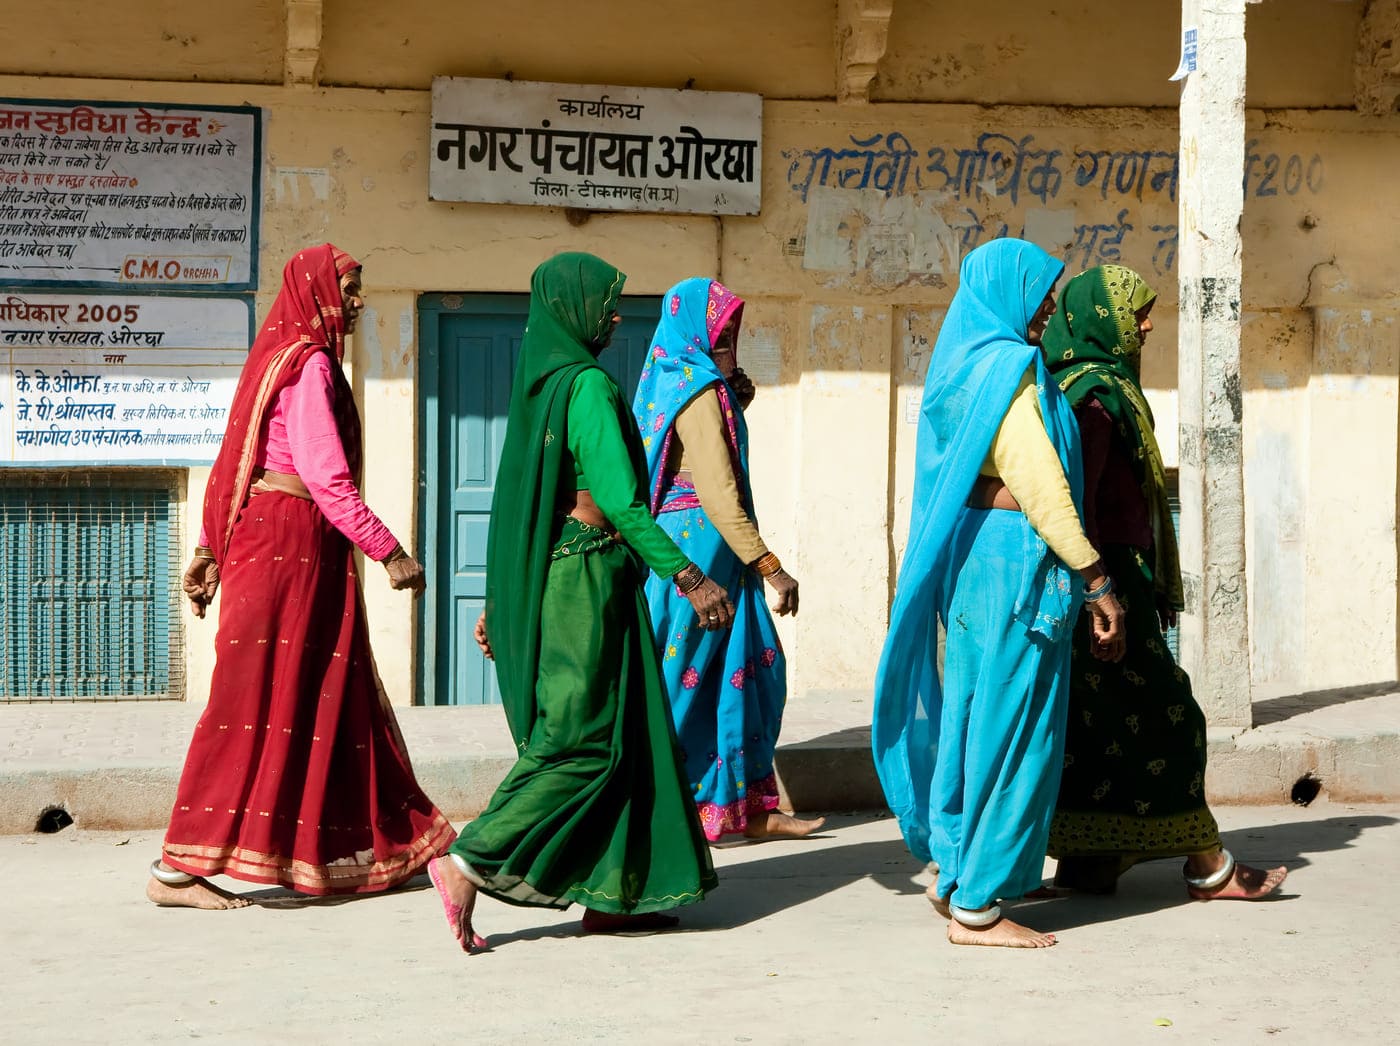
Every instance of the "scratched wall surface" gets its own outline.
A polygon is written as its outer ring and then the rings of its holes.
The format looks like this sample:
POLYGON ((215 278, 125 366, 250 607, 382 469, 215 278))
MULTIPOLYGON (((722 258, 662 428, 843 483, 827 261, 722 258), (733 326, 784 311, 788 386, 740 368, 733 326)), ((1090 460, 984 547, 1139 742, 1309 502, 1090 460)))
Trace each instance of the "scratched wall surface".
MULTIPOLYGON (((1029 109, 988 110, 961 106, 882 106, 860 111, 834 125, 831 111, 804 103, 770 103, 766 110, 765 207, 759 220, 727 222, 726 242, 736 253, 732 266, 754 258, 754 272, 741 268, 743 276, 807 293, 891 295, 903 299, 946 299, 962 255, 999 235, 1026 236, 1066 260, 1071 272, 1108 261, 1132 265, 1158 284, 1164 305, 1174 303, 1180 178, 1175 114, 1168 111, 1029 109)), ((1327 131, 1297 116, 1286 126, 1262 119, 1252 122, 1242 172, 1247 196, 1246 235, 1267 249, 1265 279, 1245 289, 1274 300, 1286 293, 1301 301, 1311 263, 1331 238, 1321 219, 1330 199, 1327 131)), ((1348 151, 1340 162, 1344 180, 1361 175, 1362 162, 1348 151)))
MULTIPOLYGON (((793 665, 794 700, 819 689, 868 696, 909 517, 915 429, 925 372, 965 253, 998 235, 1026 235, 1067 259, 1070 273, 1106 260, 1140 269, 1161 292, 1143 372, 1169 464, 1176 464, 1177 90, 1163 79, 1175 59, 1179 6, 1153 2, 1122 26, 1081 0, 1057 6, 1055 20, 1023 0, 993 0, 956 14, 945 4, 896 2, 888 52, 871 89, 879 106, 840 106, 828 100, 836 81, 831 3, 803 0, 691 10, 617 5, 612 18, 589 22, 561 0, 500 9, 410 1, 388 7, 358 0, 325 4, 325 74, 331 88, 281 88, 282 3, 235 0, 219 54, 169 3, 149 2, 150 25, 125 24, 104 49, 83 44, 92 25, 74 25, 78 45, 58 56, 58 37, 9 51, 0 69, 63 74, 0 77, 3 96, 262 105, 267 116, 258 312, 271 305, 285 257, 302 244, 330 239, 363 259, 370 308, 349 360, 366 427, 366 498, 401 537, 416 534, 417 294, 430 291, 523 291, 536 263, 559 250, 594 250, 630 273, 628 292, 654 295, 687 274, 717 274, 749 300, 740 357, 762 387, 750 414, 758 514, 768 541, 805 584, 802 617, 779 625, 793 665), (697 87, 764 92, 763 212, 754 217, 596 215, 577 225, 556 209, 436 203, 427 200, 428 84, 433 74, 503 75, 522 77, 697 87), (1078 56, 1064 28, 1095 17, 1095 54, 1129 55, 1111 68, 1078 56), (518 47, 542 10, 571 32, 518 47)), ((1301 106, 1248 112, 1245 183, 1242 388, 1253 676, 1257 682, 1302 687, 1394 677, 1397 328, 1400 215, 1390 204, 1390 173, 1400 168, 1400 119, 1347 112, 1357 2, 1274 1, 1250 6, 1250 104, 1301 106), (1337 606, 1338 593, 1362 593, 1363 613, 1337 606), (1379 569, 1366 553, 1390 543, 1379 569)), ((412 604, 366 570, 367 601, 381 672, 395 702, 411 700, 415 636, 412 604)), ((190 697, 206 694, 214 621, 189 625, 190 697)), ((187 526, 194 526, 206 472, 190 470, 187 526)))

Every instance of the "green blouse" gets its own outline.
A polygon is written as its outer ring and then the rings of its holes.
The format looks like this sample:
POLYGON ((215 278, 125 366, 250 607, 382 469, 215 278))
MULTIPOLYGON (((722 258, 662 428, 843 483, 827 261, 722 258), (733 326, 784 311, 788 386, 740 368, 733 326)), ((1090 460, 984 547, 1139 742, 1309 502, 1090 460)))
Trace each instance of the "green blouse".
MULTIPOLYGON (((591 368, 579 374, 570 390, 567 418, 567 443, 577 490, 588 489, 599 509, 657 576, 672 577, 691 562, 652 517, 644 490, 639 485, 633 461, 618 425, 619 414, 630 416, 622 407, 616 385, 604 370, 591 368)), ((568 476, 571 464, 564 463, 561 472, 568 476)))

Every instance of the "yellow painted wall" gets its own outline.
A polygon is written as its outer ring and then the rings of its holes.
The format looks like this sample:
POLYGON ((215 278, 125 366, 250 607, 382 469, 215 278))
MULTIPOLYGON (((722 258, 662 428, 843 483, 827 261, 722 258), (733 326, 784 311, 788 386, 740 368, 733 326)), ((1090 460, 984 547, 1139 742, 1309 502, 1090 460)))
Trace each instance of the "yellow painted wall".
MULTIPOLYGON (((0 72, 50 77, 100 77, 149 81, 190 80, 217 82, 282 83, 285 20, 283 0, 222 0, 216 7, 179 0, 140 0, 136 3, 107 0, 65 0, 38 8, 11 0, 0 2, 0 26, 5 27, 5 43, 0 72)), ((68 97, 67 92, 49 90, 52 97, 68 97)))
MULTIPOLYGON (((536 263, 559 250, 590 249, 630 272, 629 292, 655 295, 685 275, 716 274, 747 298, 745 345, 772 353, 750 420, 759 515, 766 536, 805 584, 802 618, 782 623, 796 699, 818 690, 869 694, 907 524, 917 398, 962 251, 981 238, 1026 227, 1070 259, 1070 271, 1114 258, 1144 271, 1162 293, 1145 374, 1168 456, 1174 461, 1175 383, 1175 87, 1163 81, 1176 59, 1177 5, 1147 4, 1132 28, 1099 25, 1100 51, 1137 44, 1143 57, 1112 70, 1077 57, 1063 20, 1104 16, 1083 4, 1060 5, 1053 20, 1028 4, 1003 0, 961 10, 958 33, 942 29, 952 7, 899 1, 875 95, 908 101, 843 107, 827 100, 835 85, 833 4, 791 0, 760 6, 735 2, 665 16, 659 5, 607 4, 610 21, 581 23, 574 4, 327 3, 324 72, 328 81, 394 89, 202 83, 217 50, 224 80, 277 79, 281 66, 281 4, 236 4, 223 31, 180 46, 150 33, 181 35, 184 15, 151 0, 100 49, 83 43, 58 71, 106 77, 0 76, 0 95, 263 106, 267 120, 258 313, 272 302, 283 261, 297 246, 330 238, 363 260, 370 311, 349 357, 366 430, 366 500, 408 544, 416 533, 416 295, 429 291, 523 291, 536 263), (557 209, 434 203, 426 199, 430 78, 433 74, 500 75, 528 78, 751 90, 765 93, 763 214, 753 217, 599 215, 575 227, 557 209), (974 44, 988 49, 1015 35, 1018 48, 958 77, 915 75, 974 44), (1018 178, 980 160, 979 143, 1023 161, 1018 178), (981 92, 1038 106, 940 104, 981 92), (971 158, 975 177, 958 179, 959 149, 971 158), (1152 108, 1073 108, 1094 101, 1152 108)), ((1395 678, 1396 336, 1393 247, 1400 218, 1385 202, 1400 153, 1399 122, 1336 111, 1250 111, 1250 190, 1245 219, 1244 360, 1247 510, 1255 680, 1297 688, 1395 678)), ((1312 7, 1351 19, 1360 4, 1275 1, 1250 8, 1261 52, 1251 59, 1251 95, 1311 106, 1336 106, 1350 75, 1346 25, 1316 22, 1312 7), (1315 52, 1317 71, 1299 77, 1296 62, 1315 52)), ((415 637, 411 603, 368 564, 366 590, 376 657, 393 701, 412 699, 415 637)), ((214 622, 188 619, 189 697, 207 694, 214 622)), ((3 67, 26 72, 49 67, 28 49, 3 67)), ((190 471, 190 506, 202 499, 204 470, 190 471)))

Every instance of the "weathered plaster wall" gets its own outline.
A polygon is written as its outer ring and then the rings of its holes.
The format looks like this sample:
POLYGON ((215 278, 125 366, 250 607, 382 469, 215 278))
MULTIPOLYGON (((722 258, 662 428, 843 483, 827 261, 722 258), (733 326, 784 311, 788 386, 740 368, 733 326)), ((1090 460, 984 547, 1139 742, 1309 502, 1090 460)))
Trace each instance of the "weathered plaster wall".
MULTIPOLYGON (((212 18, 210 5, 173 0, 143 0, 139 3, 115 4, 98 0, 65 0, 39 8, 11 0, 0 1, 0 26, 4 26, 6 41, 0 72, 53 77, 102 77, 139 80, 200 80, 208 82, 281 83, 283 74, 284 0, 223 0, 212 18)), ((68 96, 51 90, 52 97, 68 96)))
POLYGON ((429 89, 433 75, 497 77, 512 73, 515 79, 681 88, 691 79, 698 90, 749 91, 777 97, 830 97, 834 95, 835 65, 834 0, 720 0, 702 5, 681 6, 637 0, 616 0, 590 5, 567 0, 540 0, 511 4, 474 0, 447 5, 437 0, 400 0, 392 5, 373 0, 337 0, 326 4, 324 84, 429 89))
MULTIPOLYGON (((1103 261, 1120 261, 1142 271, 1161 292, 1143 372, 1169 467, 1176 465, 1176 133, 1174 113, 1158 110, 1084 110, 886 105, 841 111, 822 105, 771 102, 767 107, 769 148, 764 214, 758 219, 726 222, 725 276, 738 287, 773 287, 805 301, 894 304, 890 413, 894 465, 889 493, 891 556, 897 562, 906 538, 914 431, 922 382, 958 260, 965 251, 1002 231, 1029 236, 1068 259, 1070 274, 1103 261)), ((1393 262, 1383 257, 1397 216, 1364 203, 1379 192, 1376 176, 1397 152, 1393 125, 1332 113, 1249 113, 1247 125, 1243 363, 1246 504, 1254 678, 1260 683, 1299 689, 1395 677, 1393 363, 1376 345, 1375 310, 1357 315, 1352 339, 1363 348, 1338 355, 1341 333, 1323 333, 1315 347, 1310 291, 1318 282, 1318 266, 1338 257, 1348 260, 1347 301, 1380 302, 1393 262), (1368 581, 1360 589, 1365 639, 1346 660, 1334 655, 1353 644, 1355 619, 1320 609, 1339 574, 1323 550, 1339 542, 1367 558, 1368 581), (1388 448, 1362 465, 1338 453, 1338 438, 1388 448), (1299 420, 1316 418, 1328 396, 1338 404, 1321 430, 1299 420), (1338 366, 1366 373, 1365 380, 1336 381, 1338 366)), ((843 366, 865 368, 869 363, 849 352, 843 366)), ((804 441, 823 438, 802 424, 804 441)))
MULTIPOLYGON (((1142 270, 1162 293, 1144 373, 1170 465, 1176 460, 1176 89, 1162 80, 1175 61, 1177 5, 1156 3, 1135 10, 1131 35, 1078 2, 1049 17, 1005 0, 960 11, 966 28, 944 31, 948 5, 898 3, 875 94, 939 102, 971 90, 984 100, 1038 100, 1055 106, 918 104, 849 105, 788 99, 834 92, 832 5, 795 0, 677 16, 665 34, 652 7, 610 5, 614 22, 573 26, 574 8, 558 3, 457 9, 413 0, 389 8, 351 0, 325 6, 325 78, 408 90, 128 82, 143 70, 175 80, 204 79, 203 41, 177 46, 119 32, 105 50, 81 44, 73 64, 113 79, 0 76, 3 95, 263 105, 267 117, 259 314, 272 302, 284 260, 298 245, 331 238, 363 259, 370 311, 352 345, 351 372, 365 418, 367 500, 403 538, 416 535, 416 295, 428 291, 521 291, 538 261, 561 249, 592 249, 631 273, 628 291, 655 295, 686 274, 715 273, 749 299, 742 357, 764 389, 750 414, 759 518, 773 546, 805 584, 801 618, 780 624, 792 665, 795 698, 816 689, 869 693, 907 526, 915 417, 924 374, 962 254, 1002 231, 1030 236, 1069 259, 1069 272, 1114 259, 1142 270), (600 214, 575 227, 558 210, 428 202, 428 82, 433 74, 498 75, 528 77, 740 89, 765 92, 764 213, 751 219, 600 214), (938 88, 913 86, 920 46, 938 55, 1006 36, 996 18, 1026 38, 1020 49, 938 88), (1100 64, 1067 60, 1084 37, 1062 38, 1064 23, 1094 16, 1096 53, 1133 54, 1106 77, 1100 64), (1069 108, 1079 103, 1137 103, 1151 108, 1069 108), (570 33, 538 34, 541 17, 570 33)), ((1384 201, 1400 156, 1397 120, 1328 112, 1250 111, 1246 181, 1243 385, 1254 679, 1297 687, 1395 677, 1395 263, 1391 254, 1400 218, 1384 201)), ((1317 21, 1313 7, 1350 19, 1360 4, 1273 1, 1251 7, 1251 92, 1313 106, 1339 105, 1347 25, 1317 21), (1314 51, 1317 74, 1299 75, 1300 58, 1314 51)), ((411 699, 416 638, 411 603, 370 564, 365 583, 375 649, 393 700, 411 699)), ((282 5, 246 3, 247 36, 225 35, 223 79, 279 78, 282 5)), ((206 694, 214 623, 189 621, 190 697, 206 694)), ((183 18, 152 2, 153 22, 172 34, 183 18)), ((191 470, 189 505, 203 499, 204 470, 191 470)), ((7 59, 8 69, 43 68, 33 54, 7 59)))
MULTIPOLYGON (((1051 7, 1020 0, 987 0, 971 5, 922 0, 894 3, 889 47, 872 88, 872 100, 953 103, 1176 107, 1180 88, 1166 79, 1177 66, 1182 21, 1180 0, 1140 0, 1115 7, 1087 0, 1060 0, 1051 7)), ((1267 0, 1248 7, 1249 76, 1247 102, 1250 107, 1350 108, 1353 88, 1352 61, 1365 0, 1267 0)))

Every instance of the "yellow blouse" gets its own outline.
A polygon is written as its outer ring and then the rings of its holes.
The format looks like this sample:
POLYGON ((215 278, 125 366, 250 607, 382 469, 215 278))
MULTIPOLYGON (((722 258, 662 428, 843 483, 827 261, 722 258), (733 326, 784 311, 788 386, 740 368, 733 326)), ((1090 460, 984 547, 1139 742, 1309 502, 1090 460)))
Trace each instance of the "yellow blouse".
POLYGON ((1093 565, 1100 557, 1086 536, 1073 503, 1067 480, 1057 454, 1045 430, 1034 379, 1034 369, 1029 369, 1023 378, 980 471, 982 475, 1000 478, 1021 507, 1031 525, 1069 568, 1079 570, 1093 565))

